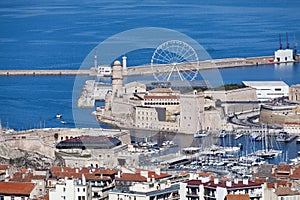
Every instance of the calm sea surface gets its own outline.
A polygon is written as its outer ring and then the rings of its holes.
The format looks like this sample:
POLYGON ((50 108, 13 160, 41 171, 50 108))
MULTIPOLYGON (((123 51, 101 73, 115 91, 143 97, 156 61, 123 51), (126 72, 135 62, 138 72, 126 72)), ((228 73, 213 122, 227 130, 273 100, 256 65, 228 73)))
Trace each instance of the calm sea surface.
MULTIPOLYGON (((213 58, 238 57, 246 57, 270 55, 278 48, 278 36, 280 32, 285 47, 285 33, 289 31, 289 42, 293 47, 295 33, 297 41, 300 45, 300 2, 295 0, 291 1, 274 0, 258 1, 233 1, 217 0, 212 2, 208 1, 180 1, 168 0, 162 1, 154 0, 150 2, 133 0, 117 1, 96 0, 78 1, 59 0, 55 1, 41 1, 35 0, 23 1, 0 1, 0 69, 78 69, 85 58, 93 49, 96 45, 113 35, 130 29, 148 27, 161 27, 176 30, 194 39, 204 47, 213 58)), ((44 127, 74 127, 72 106, 77 102, 72 102, 73 88, 75 77, 69 76, 32 76, 0 77, 0 118, 3 126, 13 128, 17 130, 44 127), (54 116, 60 112, 67 124, 63 124, 54 116)), ((233 68, 220 70, 224 83, 240 83, 244 80, 284 80, 290 85, 300 83, 300 68, 299 64, 278 65, 271 65, 265 66, 233 68)), ((152 54, 151 50, 128 53, 128 65, 149 64, 152 54)), ((75 126, 89 127, 99 126, 91 115, 75 126)), ((89 115, 93 109, 84 111, 89 115)), ((88 77, 82 77, 83 82, 88 77)))

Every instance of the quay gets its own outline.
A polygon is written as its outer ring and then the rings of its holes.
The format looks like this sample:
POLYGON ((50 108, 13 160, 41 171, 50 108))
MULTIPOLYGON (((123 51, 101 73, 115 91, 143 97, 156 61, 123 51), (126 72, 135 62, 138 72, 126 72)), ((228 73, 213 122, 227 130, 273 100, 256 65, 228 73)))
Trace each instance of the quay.
MULTIPOLYGON (((270 64, 282 64, 275 61, 273 56, 263 56, 259 57, 237 58, 231 58, 217 59, 201 61, 198 64, 198 70, 218 69, 225 68, 239 67, 250 66, 254 66, 270 64)), ((63 70, 65 69, 57 70, 0 70, 0 76, 40 76, 45 75, 49 76, 66 75, 78 75, 97 76, 97 73, 93 70, 96 70, 92 68, 88 70, 63 70)), ((154 66, 148 65, 141 66, 131 66, 127 67, 127 71, 122 75, 127 76, 134 76, 149 75, 153 74, 153 71, 157 72, 164 71, 168 65, 158 65, 154 66)), ((185 65, 185 70, 194 70, 196 63, 181 63, 177 65, 185 65)), ((300 55, 297 55, 294 62, 298 62, 300 59, 300 55)))
POLYGON ((90 70, 0 70, 0 76, 51 76, 68 75, 72 76, 77 75, 90 75, 90 70))
MULTIPOLYGON (((232 58, 214 59, 210 60, 200 61, 198 63, 181 63, 177 64, 178 66, 183 65, 185 64, 184 69, 188 70, 192 70, 196 67, 194 66, 198 64, 198 69, 199 71, 203 70, 216 69, 226 68, 254 66, 264 65, 275 64, 285 64, 289 62, 277 62, 274 57, 275 56, 260 56, 262 57, 258 57, 236 58, 232 58)), ((154 66, 146 65, 144 66, 137 66, 127 67, 127 72, 122 75, 127 76, 149 75, 150 75, 154 72, 153 71, 158 72, 163 71, 170 65, 156 65, 154 66), (152 67, 152 70, 148 69, 152 67)), ((299 62, 300 60, 300 55, 298 54, 295 59, 295 60, 290 62, 290 63, 295 62, 299 62)))

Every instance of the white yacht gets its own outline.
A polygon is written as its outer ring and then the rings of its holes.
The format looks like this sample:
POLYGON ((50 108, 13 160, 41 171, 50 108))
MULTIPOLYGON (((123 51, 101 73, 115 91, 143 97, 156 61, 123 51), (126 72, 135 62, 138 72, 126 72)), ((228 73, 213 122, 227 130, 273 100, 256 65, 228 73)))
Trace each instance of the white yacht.
POLYGON ((197 138, 204 137, 208 136, 208 132, 206 131, 198 131, 194 134, 194 138, 197 138))

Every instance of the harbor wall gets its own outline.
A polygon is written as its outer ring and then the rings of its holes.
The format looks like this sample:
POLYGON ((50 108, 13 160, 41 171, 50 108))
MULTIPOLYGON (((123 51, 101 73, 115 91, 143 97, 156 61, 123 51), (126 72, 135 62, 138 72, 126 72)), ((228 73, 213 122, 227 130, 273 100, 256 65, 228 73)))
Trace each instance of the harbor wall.
POLYGON ((76 75, 90 75, 90 70, 0 70, 0 76, 52 76, 69 75, 73 76, 76 75))
MULTIPOLYGON (((208 60, 199 62, 198 70, 213 69, 226 68, 237 67, 252 66, 270 64, 274 64, 274 56, 262 56, 260 57, 236 58, 229 58, 208 60)), ((83 75, 96 76, 92 69, 88 70, 61 70, 0 70, 0 76, 32 76, 53 75, 55 76, 60 75, 83 75)), ((126 73, 123 73, 124 76, 150 75, 153 74, 153 70, 159 72, 160 71, 166 68, 167 65, 159 65, 155 66, 147 65, 142 66, 135 66, 127 67, 126 73)), ((185 68, 189 70, 195 70, 195 63, 189 63, 187 66, 185 63, 185 68)), ((300 62, 300 55, 297 54, 295 62, 300 62)))

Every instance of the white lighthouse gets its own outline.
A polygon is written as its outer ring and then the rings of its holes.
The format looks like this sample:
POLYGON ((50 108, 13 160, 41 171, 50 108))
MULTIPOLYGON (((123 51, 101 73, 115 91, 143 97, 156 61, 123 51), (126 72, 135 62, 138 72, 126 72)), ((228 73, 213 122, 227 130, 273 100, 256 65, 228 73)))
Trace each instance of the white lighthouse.
POLYGON ((125 75, 127 72, 127 57, 124 55, 122 58, 123 72, 125 75))

